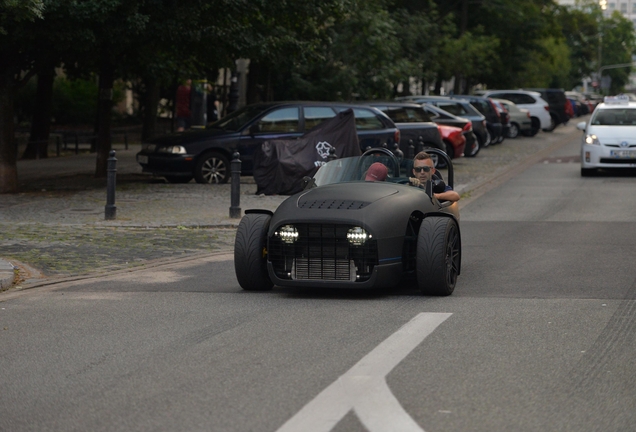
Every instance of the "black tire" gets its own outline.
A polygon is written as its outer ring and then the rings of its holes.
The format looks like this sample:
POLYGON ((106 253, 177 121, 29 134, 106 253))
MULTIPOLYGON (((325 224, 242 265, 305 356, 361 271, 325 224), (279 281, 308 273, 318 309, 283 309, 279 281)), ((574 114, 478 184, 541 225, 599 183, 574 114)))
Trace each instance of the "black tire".
POLYGON ((581 168, 581 176, 584 177, 592 177, 596 175, 597 174, 597 170, 594 168, 581 168))
POLYGON ((478 139, 476 138, 473 143, 473 145, 472 149, 469 149, 464 153, 465 157, 475 157, 479 152, 481 148, 480 144, 478 139))
POLYGON ((489 130, 487 128, 486 131, 486 135, 482 143, 482 147, 486 148, 492 144, 492 136, 489 130))
POLYGON ((544 132, 552 132, 557 126, 557 120, 554 115, 551 114, 550 119, 550 124, 548 128, 543 129, 544 132))
POLYGON ((221 184, 228 182, 230 175, 230 164, 228 158, 222 154, 217 152, 209 152, 201 156, 196 163, 194 176, 197 183, 208 184, 221 184))
POLYGON ((539 131, 541 129, 540 126, 540 121, 537 117, 532 117, 531 120, 531 128, 530 130, 522 131, 522 135, 526 136, 531 137, 535 136, 539 131))
POLYGON ((416 258, 416 271, 418 287, 424 295, 448 296, 453 293, 460 268, 461 254, 461 246, 459 230, 455 221, 449 217, 427 217, 422 222, 418 236, 416 258))
POLYGON ((164 176, 167 181, 172 184, 182 184, 190 182, 192 180, 192 176, 164 176))
POLYGON ((510 138, 514 139, 514 138, 518 137, 519 133, 519 125, 516 123, 511 123, 509 128, 508 131, 507 137, 510 138))
POLYGON ((271 216, 266 214, 247 214, 242 218, 238 227, 235 239, 234 256, 234 263, 236 276, 240 286, 245 290, 250 291, 262 291, 271 290, 273 286, 268 274, 267 267, 266 249, 267 245, 267 234, 271 218, 271 216))
POLYGON ((455 152, 454 148, 452 144, 448 142, 444 142, 446 148, 445 151, 447 155, 448 155, 450 159, 454 159, 455 157, 455 152))

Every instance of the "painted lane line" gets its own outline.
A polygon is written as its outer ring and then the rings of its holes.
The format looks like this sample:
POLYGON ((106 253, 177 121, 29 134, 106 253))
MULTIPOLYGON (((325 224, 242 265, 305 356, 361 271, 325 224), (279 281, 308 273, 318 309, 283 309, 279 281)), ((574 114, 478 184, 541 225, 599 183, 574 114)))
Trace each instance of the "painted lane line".
POLYGON ((409 432, 423 432, 422 428, 411 418, 391 392, 386 382, 386 376, 396 366, 415 348, 443 322, 453 314, 447 313, 420 313, 374 349, 343 375, 302 408, 299 412, 282 425, 278 432, 330 432, 352 408, 366 428, 371 432, 394 430, 409 432))

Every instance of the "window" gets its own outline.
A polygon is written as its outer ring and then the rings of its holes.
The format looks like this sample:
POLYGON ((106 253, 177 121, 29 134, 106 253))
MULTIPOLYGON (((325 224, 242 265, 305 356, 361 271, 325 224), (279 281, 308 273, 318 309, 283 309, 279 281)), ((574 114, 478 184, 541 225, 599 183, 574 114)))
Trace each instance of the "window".
POLYGON ((383 107, 381 110, 386 114, 396 123, 431 122, 429 115, 422 109, 411 108, 397 107, 383 107))
POLYGON ((461 116, 469 114, 461 104, 457 103, 438 102, 436 105, 437 106, 443 110, 448 112, 457 116, 461 116))
POLYGON ((614 2, 610 2, 608 5, 610 10, 612 10, 616 8, 616 4, 614 2))
POLYGON ((632 13, 636 13, 636 2, 635 2, 633 3, 632 4, 632 13))
POLYGON ((636 126, 636 109, 627 109, 607 109, 596 112, 592 120, 592 125, 613 126, 636 126))
POLYGON ((384 129, 384 125, 382 123, 377 117, 375 113, 369 110, 358 108, 353 109, 354 112, 356 127, 359 130, 371 130, 384 129))
POLYGON ((263 117, 258 123, 261 132, 278 132, 276 133, 285 132, 297 132, 299 129, 299 109, 296 107, 289 107, 276 110, 263 117))
POLYGON ((627 13, 627 4, 625 3, 621 3, 621 7, 620 8, 622 13, 627 13))
POLYGON ((304 107, 305 129, 306 131, 311 129, 328 119, 335 117, 336 113, 332 108, 328 107, 304 107))

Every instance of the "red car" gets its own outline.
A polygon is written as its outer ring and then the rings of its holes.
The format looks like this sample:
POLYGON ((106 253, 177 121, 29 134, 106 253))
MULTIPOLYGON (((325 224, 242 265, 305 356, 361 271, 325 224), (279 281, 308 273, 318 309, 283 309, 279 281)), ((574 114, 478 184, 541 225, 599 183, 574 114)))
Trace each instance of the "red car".
POLYGON ((451 126, 441 125, 437 125, 443 141, 446 147, 446 152, 451 159, 463 157, 466 144, 466 139, 461 128, 451 126))

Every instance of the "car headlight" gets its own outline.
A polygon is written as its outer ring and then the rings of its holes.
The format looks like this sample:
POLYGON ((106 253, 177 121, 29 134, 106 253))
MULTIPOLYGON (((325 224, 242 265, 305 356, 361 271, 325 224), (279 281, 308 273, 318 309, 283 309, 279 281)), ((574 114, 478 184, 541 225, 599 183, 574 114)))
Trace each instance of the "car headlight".
POLYGON ((600 141, 599 141, 597 136, 593 134, 587 134, 585 138, 585 142, 586 144, 595 145, 600 145, 600 141))
POLYGON ((358 246, 362 245, 371 237, 363 228, 359 227, 355 227, 348 230, 347 235, 348 240, 351 245, 358 246))
POLYGON ((298 237, 298 230, 292 225, 285 225, 280 228, 275 234, 285 243, 291 244, 297 241, 298 237))
POLYGON ((185 154, 187 153, 185 147, 181 146, 169 146, 167 147, 162 147, 158 148, 158 152, 174 154, 185 154))

